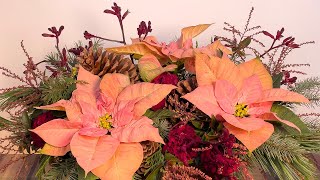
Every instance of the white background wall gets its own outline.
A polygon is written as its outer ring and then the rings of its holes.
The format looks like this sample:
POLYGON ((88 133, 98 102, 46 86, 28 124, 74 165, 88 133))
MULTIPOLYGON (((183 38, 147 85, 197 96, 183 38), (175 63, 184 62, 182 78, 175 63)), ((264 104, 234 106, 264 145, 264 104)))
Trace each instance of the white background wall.
MULTIPOLYGON (((261 25, 263 29, 273 33, 282 27, 286 27, 285 35, 291 35, 296 37, 296 42, 315 40, 316 44, 306 46, 297 50, 286 59, 293 63, 309 63, 313 65, 310 68, 306 69, 310 76, 320 76, 319 67, 320 69, 320 44, 320 1, 318 0, 238 0, 158 0, 118 0, 117 3, 123 8, 123 12, 128 8, 131 13, 125 20, 125 28, 127 40, 130 43, 130 37, 136 37, 136 28, 141 20, 152 21, 153 35, 157 36, 161 41, 169 41, 176 38, 180 35, 180 29, 186 26, 202 23, 215 23, 213 26, 197 39, 204 44, 210 41, 210 37, 215 34, 222 35, 226 35, 222 29, 224 21, 228 22, 243 30, 248 14, 252 6, 256 8, 252 20, 252 25, 261 25)), ((110 15, 103 13, 104 10, 111 7, 113 1, 106 0, 8 0, 0 0, 0 66, 4 66, 22 75, 22 65, 26 59, 20 47, 20 41, 24 40, 25 45, 29 53, 36 62, 41 61, 47 53, 54 50, 54 39, 44 38, 40 35, 47 31, 47 27, 64 25, 65 29, 61 37, 61 46, 66 45, 70 47, 75 41, 84 40, 83 33, 85 30, 109 38, 118 39, 122 38, 116 18, 110 15)), ((11 80, 0 76, 0 87, 7 87, 17 84, 11 80)), ((106 43, 106 46, 113 46, 118 44, 106 43)))

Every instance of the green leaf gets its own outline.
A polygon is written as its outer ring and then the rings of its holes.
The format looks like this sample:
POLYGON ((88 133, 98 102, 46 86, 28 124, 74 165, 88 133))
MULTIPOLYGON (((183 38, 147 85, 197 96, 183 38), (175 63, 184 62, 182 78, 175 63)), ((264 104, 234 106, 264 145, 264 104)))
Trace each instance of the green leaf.
POLYGON ((12 125, 12 122, 0 116, 0 127, 4 127, 6 125, 12 125))
POLYGON ((78 176, 78 180, 95 180, 100 178, 96 176, 92 173, 90 171, 85 178, 85 171, 78 165, 77 164, 78 176))
POLYGON ((146 178, 146 180, 159 180, 160 178, 159 179, 160 170, 162 166, 162 165, 163 164, 159 165, 154 169, 155 170, 151 172, 146 178))
POLYGON ((283 77, 283 73, 281 72, 272 76, 273 84, 273 88, 280 88, 282 79, 283 77))
POLYGON ((199 129, 202 129, 204 125, 203 122, 195 120, 194 120, 190 122, 192 123, 192 124, 195 128, 199 129))
POLYGON ((239 50, 243 49, 247 47, 248 47, 251 42, 251 39, 252 38, 248 37, 246 38, 240 42, 237 48, 239 50))
POLYGON ((167 109, 162 109, 155 111, 149 110, 148 109, 144 115, 153 120, 158 119, 162 119, 171 118, 174 114, 173 112, 167 109))
MULTIPOLYGON (((296 114, 286 107, 279 105, 274 104, 271 109, 271 111, 276 113, 278 117, 282 118, 281 119, 289 121, 295 124, 301 131, 301 133, 310 133, 310 131, 306 125, 296 114)), ((292 128, 288 126, 284 125, 283 126, 283 127, 288 133, 293 134, 298 134, 299 132, 292 128)))
POLYGON ((160 148, 145 160, 146 163, 145 163, 147 167, 150 167, 145 171, 144 175, 146 175, 150 172, 154 171, 154 169, 160 165, 162 166, 164 163, 164 159, 165 161, 164 155, 162 153, 162 148, 160 148))
POLYGON ((40 180, 42 175, 43 174, 45 173, 45 168, 49 162, 51 160, 52 156, 42 155, 40 158, 40 163, 38 171, 36 173, 36 178, 37 176, 40 180))
POLYGON ((31 120, 28 115, 27 112, 24 112, 22 113, 21 122, 24 126, 26 130, 30 129, 31 127, 31 120))
POLYGON ((172 117, 174 113, 171 111, 167 109, 160 109, 162 110, 155 111, 147 110, 145 114, 143 114, 154 121, 153 126, 159 129, 159 133, 161 137, 165 139, 168 135, 171 127, 170 123, 167 120, 167 118, 171 118, 172 117))

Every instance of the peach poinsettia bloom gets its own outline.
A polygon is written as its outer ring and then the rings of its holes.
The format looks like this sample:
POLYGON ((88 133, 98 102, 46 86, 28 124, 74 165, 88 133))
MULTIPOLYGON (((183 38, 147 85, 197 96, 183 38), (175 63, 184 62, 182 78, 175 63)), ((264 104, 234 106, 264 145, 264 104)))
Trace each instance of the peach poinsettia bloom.
POLYGON ((182 61, 185 63, 186 70, 195 74, 194 65, 195 52, 199 52, 207 54, 217 56, 217 50, 219 49, 226 55, 231 53, 231 51, 224 47, 219 41, 215 41, 215 42, 207 46, 200 48, 193 48, 192 38, 193 38, 200 34, 208 28, 212 24, 198 24, 200 25, 186 27, 181 30, 181 35, 179 39, 168 44, 164 43, 159 43, 155 36, 147 36, 142 42, 138 39, 133 39, 133 44, 124 46, 111 48, 107 48, 108 51, 117 53, 130 54, 136 54, 142 56, 142 57, 148 54, 151 54, 160 61, 161 64, 166 64, 170 59, 172 63, 173 62, 182 61))
POLYGON ((110 180, 131 179, 134 173, 139 167, 143 158, 143 149, 139 142, 148 140, 157 142, 164 143, 159 134, 158 129, 152 126, 153 121, 143 115, 147 109, 159 103, 176 86, 147 83, 141 83, 130 85, 130 81, 128 76, 121 74, 107 74, 101 79, 80 67, 78 75, 78 80, 85 83, 78 83, 77 88, 73 93, 70 100, 61 100, 51 105, 39 107, 40 109, 55 110, 62 110, 66 111, 67 119, 55 119, 44 124, 31 131, 37 134, 47 143, 41 152, 51 155, 63 155, 70 150, 75 157, 79 165, 84 169, 86 174, 91 171, 100 178, 110 180))
POLYGON ((260 60, 256 59, 251 60, 236 66, 232 61, 227 58, 220 59, 215 57, 210 57, 203 54, 196 55, 196 76, 199 87, 192 92, 183 96, 210 117, 214 116, 218 119, 225 121, 223 124, 229 131, 232 134, 246 146, 250 152, 251 152, 262 144, 272 135, 274 128, 272 124, 264 120, 279 121, 300 131, 298 127, 289 121, 283 120, 276 116, 271 110, 272 103, 275 101, 298 102, 308 102, 308 99, 301 95, 290 91, 278 88, 272 88, 272 78, 263 65, 260 60))

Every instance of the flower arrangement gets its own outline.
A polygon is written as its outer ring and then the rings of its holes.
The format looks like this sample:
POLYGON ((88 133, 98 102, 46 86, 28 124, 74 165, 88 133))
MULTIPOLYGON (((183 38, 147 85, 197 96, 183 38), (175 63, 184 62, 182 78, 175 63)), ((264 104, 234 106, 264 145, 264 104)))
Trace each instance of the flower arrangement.
MULTIPOLYGON (((15 152, 25 154, 18 157, 25 158, 31 154, 40 154, 39 167, 35 175, 40 179, 105 179, 109 180, 140 179, 254 179, 258 167, 264 176, 282 179, 311 179, 316 177, 315 166, 310 158, 310 154, 318 152, 320 139, 319 127, 306 118, 319 117, 317 113, 295 114, 295 106, 318 106, 320 82, 318 78, 309 78, 302 80, 290 75, 294 73, 305 74, 293 68, 309 64, 286 64, 285 58, 292 50, 313 42, 297 43, 293 37, 284 37, 284 28, 273 34, 261 30, 260 26, 249 28, 252 10, 243 33, 227 22, 224 30, 232 33, 232 38, 216 36, 208 45, 200 47, 192 40, 213 24, 203 24, 182 28, 180 38, 169 43, 159 42, 156 37, 148 35, 152 32, 151 22, 142 21, 137 29, 138 36, 130 45, 126 42, 123 24, 130 11, 122 13, 122 9, 115 3, 112 7, 103 12, 116 16, 119 22, 123 40, 115 40, 101 37, 85 31, 84 36, 88 41, 88 46, 79 44, 73 48, 60 48, 59 38, 65 26, 49 28, 50 33, 43 33, 42 36, 55 39, 57 52, 49 54, 44 61, 35 63, 26 50, 22 41, 21 46, 28 60, 25 66, 24 77, 19 76, 6 68, 0 67, 4 75, 21 81, 25 85, 3 89, 0 95, 0 110, 10 112, 10 119, 0 118, 0 128, 11 133, 8 137, 2 137, 1 142, 9 141, 8 145, 2 145, 2 153, 15 152), (257 38, 260 34, 272 40, 271 46, 261 53, 251 44, 266 46, 257 38), (123 44, 123 46, 103 48, 100 42, 104 40, 123 44), (254 57, 250 58, 249 51, 254 57), (44 64, 44 68, 39 67, 44 64)), ((11 163, 18 160, 12 158, 11 163)), ((7 167, 1 167, 2 172, 7 167)))

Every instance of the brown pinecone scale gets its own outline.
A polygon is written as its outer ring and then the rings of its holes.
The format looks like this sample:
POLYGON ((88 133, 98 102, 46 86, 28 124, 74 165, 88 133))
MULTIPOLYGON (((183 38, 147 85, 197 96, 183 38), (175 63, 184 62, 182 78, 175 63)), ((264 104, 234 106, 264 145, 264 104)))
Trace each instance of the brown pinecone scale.
POLYGON ((195 118, 195 114, 196 108, 193 104, 182 98, 180 97, 194 90, 197 86, 197 82, 195 77, 191 77, 187 79, 179 82, 177 85, 178 88, 170 93, 168 96, 166 104, 167 108, 175 113, 174 117, 171 119, 173 124, 177 123, 179 121, 184 121, 186 122, 194 118, 195 118))
POLYGON ((139 168, 136 172, 138 174, 142 176, 144 176, 144 174, 150 167, 151 166, 147 164, 146 159, 159 150, 160 146, 160 144, 156 142, 150 141, 142 141, 141 144, 143 148, 143 153, 144 155, 143 160, 139 168))
POLYGON ((82 66, 88 71, 92 73, 101 77, 105 75, 107 73, 119 73, 124 74, 129 76, 130 78, 131 83, 138 82, 139 78, 136 67, 129 58, 125 58, 124 56, 111 53, 104 51, 102 47, 95 50, 92 46, 91 48, 82 50, 84 51, 79 55, 77 59, 82 66))

